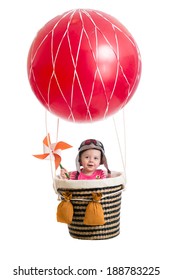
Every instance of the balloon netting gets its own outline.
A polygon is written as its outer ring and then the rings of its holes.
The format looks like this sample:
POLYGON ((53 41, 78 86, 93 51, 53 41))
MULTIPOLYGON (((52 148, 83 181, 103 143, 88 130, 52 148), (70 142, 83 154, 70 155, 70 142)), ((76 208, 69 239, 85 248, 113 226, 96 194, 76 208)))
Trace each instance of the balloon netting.
POLYGON ((31 46, 28 57, 28 76, 33 91, 43 106, 52 113, 70 121, 85 122, 99 120, 116 113, 120 109, 126 105, 134 93, 139 82, 141 71, 141 62, 138 48, 133 38, 126 28, 118 21, 114 18, 102 12, 90 10, 83 10, 79 9, 66 12, 62 15, 56 17, 47 23, 38 33, 31 46))

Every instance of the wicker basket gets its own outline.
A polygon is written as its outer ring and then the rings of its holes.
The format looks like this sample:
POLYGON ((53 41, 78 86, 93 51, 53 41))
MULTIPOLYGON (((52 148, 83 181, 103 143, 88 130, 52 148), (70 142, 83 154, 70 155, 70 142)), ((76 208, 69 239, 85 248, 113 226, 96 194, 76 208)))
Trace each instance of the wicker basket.
POLYGON ((89 240, 99 240, 112 238, 120 234, 120 219, 121 197, 122 191, 124 188, 124 184, 125 184, 123 175, 121 173, 113 172, 112 176, 113 177, 99 180, 63 180, 56 178, 54 182, 55 191, 58 195, 65 191, 70 191, 72 194, 72 201, 74 212, 72 223, 68 225, 69 233, 73 238, 89 240), (92 192, 97 192, 102 194, 102 198, 100 202, 102 206, 104 213, 105 225, 93 226, 84 225, 83 221, 84 219, 86 208, 89 202, 92 201, 92 192))

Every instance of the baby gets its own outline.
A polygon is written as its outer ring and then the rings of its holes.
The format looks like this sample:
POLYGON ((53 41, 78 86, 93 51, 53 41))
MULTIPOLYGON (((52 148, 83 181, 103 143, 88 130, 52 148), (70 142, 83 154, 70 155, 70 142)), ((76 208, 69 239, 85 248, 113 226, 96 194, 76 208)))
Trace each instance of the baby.
POLYGON ((76 165, 77 171, 69 172, 65 169, 61 169, 61 174, 60 174, 62 179, 67 179, 67 175, 71 180, 85 180, 98 179, 102 179, 110 176, 111 173, 108 167, 107 161, 103 144, 99 141, 94 139, 89 139, 82 142, 79 148, 79 152, 76 158, 76 165), (101 164, 102 164, 106 167, 108 175, 102 169, 98 169, 101 164))

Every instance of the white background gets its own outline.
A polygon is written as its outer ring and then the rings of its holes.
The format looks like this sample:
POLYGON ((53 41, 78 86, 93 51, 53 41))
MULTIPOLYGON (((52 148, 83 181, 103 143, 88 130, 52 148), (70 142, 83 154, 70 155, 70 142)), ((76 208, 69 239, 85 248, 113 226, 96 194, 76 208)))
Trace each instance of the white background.
MULTIPOLYGON (((0 139, 1 143, 0 210, 0 238, 1 246, 0 253, 2 257, 0 274, 2 279, 55 279, 59 276, 35 277, 13 276, 13 269, 19 266, 26 268, 34 267, 43 268, 65 268, 69 265, 74 268, 92 268, 103 269, 103 273, 95 278, 111 279, 114 277, 106 275, 106 268, 110 266, 159 266, 161 270, 161 276, 142 276, 146 279, 170 279, 171 274, 173 242, 172 217, 173 212, 172 203, 172 145, 173 141, 172 132, 172 80, 173 49, 172 30, 173 22, 171 1, 151 0, 146 1, 130 0, 94 1, 86 0, 66 1, 50 0, 10 1, 6 0, 0 7, 1 34, 0 51, 0 77, 1 103, 0 116, 1 134, 0 139), (42 153, 42 141, 46 134, 45 125, 45 111, 32 92, 27 77, 26 64, 29 48, 38 30, 48 21, 54 17, 68 10, 77 8, 87 8, 100 10, 110 14, 119 20, 131 32, 139 47, 142 58, 142 77, 138 88, 134 96, 126 107, 127 177, 127 189, 123 194, 121 214, 121 233, 118 237, 104 241, 85 241, 72 239, 68 233, 67 226, 56 222, 56 216, 57 198, 52 187, 52 180, 49 162, 36 159, 31 154, 42 153)), ((65 141, 74 146, 71 150, 64 151, 63 158, 63 163, 68 169, 73 168, 78 146, 83 139, 93 137, 97 138, 105 144, 107 158, 111 169, 118 170, 122 168, 118 150, 112 119, 88 126, 60 122, 59 140, 65 141)), ((48 119, 53 142, 56 134, 56 118, 49 114, 48 119)), ((132 279, 132 276, 117 276, 117 279, 132 279)), ((121 131, 122 120, 118 125, 121 131)), ((90 278, 83 275, 82 280, 90 278)))

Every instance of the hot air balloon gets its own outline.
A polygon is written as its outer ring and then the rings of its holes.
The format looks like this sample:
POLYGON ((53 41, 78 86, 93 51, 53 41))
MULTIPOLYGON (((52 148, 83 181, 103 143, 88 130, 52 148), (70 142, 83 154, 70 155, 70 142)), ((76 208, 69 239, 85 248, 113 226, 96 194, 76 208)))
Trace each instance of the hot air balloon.
POLYGON ((141 72, 141 61, 138 48, 133 38, 126 28, 117 20, 111 16, 99 11, 87 10, 79 10, 70 11, 56 17, 47 23, 37 34, 30 48, 27 65, 29 82, 34 93, 43 106, 52 113, 67 120, 77 122, 88 122, 103 119, 114 114, 119 110, 126 105, 133 95, 138 85, 141 72))
MULTIPOLYGON (((29 82, 33 92, 41 104, 51 113, 59 118, 72 122, 79 123, 91 123, 97 121, 103 120, 115 114, 127 104, 137 89, 140 80, 141 72, 141 59, 139 49, 133 37, 124 25, 119 22, 116 18, 101 11, 88 9, 77 9, 68 11, 52 19, 43 26, 37 33, 33 41, 29 50, 27 62, 27 70, 29 82)), ((99 180, 82 181, 76 180, 64 180, 55 176, 54 180, 54 187, 55 191, 62 199, 59 209, 61 213, 60 221, 68 224, 69 232, 72 237, 80 239, 107 239, 117 236, 120 232, 120 215, 121 193, 125 186, 125 180, 123 174, 119 172, 113 172, 111 178, 99 180), (104 217, 101 224, 88 225, 84 224, 84 219, 88 205, 91 210, 91 208, 100 209, 104 217), (70 206, 71 212, 71 218, 68 220, 67 213, 70 206)))

